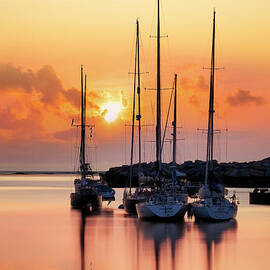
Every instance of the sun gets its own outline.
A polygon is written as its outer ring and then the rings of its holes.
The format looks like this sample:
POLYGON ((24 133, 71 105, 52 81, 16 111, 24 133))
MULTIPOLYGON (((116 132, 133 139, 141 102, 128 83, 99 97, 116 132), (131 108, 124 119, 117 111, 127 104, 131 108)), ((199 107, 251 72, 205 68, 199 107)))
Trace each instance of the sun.
POLYGON ((102 114, 105 120, 110 123, 116 120, 119 114, 122 109, 122 104, 118 102, 110 102, 102 106, 102 114))

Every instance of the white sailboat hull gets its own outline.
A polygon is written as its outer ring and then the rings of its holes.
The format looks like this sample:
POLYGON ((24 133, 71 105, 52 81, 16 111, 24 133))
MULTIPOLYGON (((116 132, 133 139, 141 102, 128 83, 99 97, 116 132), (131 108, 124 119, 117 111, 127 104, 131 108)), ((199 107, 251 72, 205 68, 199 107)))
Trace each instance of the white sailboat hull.
POLYGON ((226 199, 225 198, 222 204, 218 205, 208 205, 204 202, 200 202, 196 203, 193 204, 193 212, 196 219, 210 220, 215 221, 223 221, 231 219, 236 217, 237 213, 237 205, 234 204, 230 202, 226 199))
POLYGON ((184 216, 187 210, 187 204, 181 203, 180 202, 176 204, 153 204, 149 202, 144 202, 136 204, 136 208, 138 217, 142 219, 160 219, 164 220, 175 219, 183 219, 184 216))

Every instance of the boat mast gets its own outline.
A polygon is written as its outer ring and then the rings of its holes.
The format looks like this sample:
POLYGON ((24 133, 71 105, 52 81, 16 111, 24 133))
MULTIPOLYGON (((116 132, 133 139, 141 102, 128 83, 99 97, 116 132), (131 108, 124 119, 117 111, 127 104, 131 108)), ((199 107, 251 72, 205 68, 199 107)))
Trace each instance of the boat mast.
POLYGON ((137 86, 138 104, 138 114, 136 115, 136 119, 138 122, 139 143, 139 171, 141 168, 141 116, 140 99, 140 61, 139 38, 139 23, 138 18, 136 22, 137 28, 137 43, 136 41, 137 47, 137 75, 138 73, 137 80, 137 86))
POLYGON ((176 147, 177 135, 176 131, 177 115, 177 74, 175 74, 174 83, 174 112, 173 129, 173 164, 176 164, 176 147))
POLYGON ((87 105, 86 93, 87 81, 86 83, 87 77, 86 73, 84 76, 84 158, 85 168, 85 172, 86 174, 89 168, 90 167, 86 166, 86 162, 85 158, 87 145, 86 138, 86 134, 85 136, 86 132, 85 131, 87 126, 86 123, 86 107, 87 109, 86 105, 87 105))
POLYGON ((157 168, 159 172, 161 169, 161 92, 160 73, 160 0, 158 0, 158 4, 157 11, 158 12, 157 17, 157 114, 156 133, 156 156, 157 168))
MULTIPOLYGON (((81 136, 80 155, 80 166, 81 174, 83 178, 86 176, 85 159, 85 118, 86 100, 86 90, 84 94, 83 71, 83 66, 81 66, 81 136)), ((86 81, 85 83, 85 91, 86 89, 86 81)))
MULTIPOLYGON (((133 102, 132 121, 132 127, 131 146, 131 152, 130 163, 129 182, 129 192, 131 193, 132 178, 133 170, 133 163, 134 145, 134 133, 135 115, 135 107, 136 85, 137 66, 138 52, 138 42, 139 32, 138 34, 139 28, 139 24, 137 19, 136 24, 137 25, 136 28, 137 33, 136 36, 136 43, 135 58, 134 77, 133 97, 133 102)), ((140 120, 139 123, 140 125, 140 120)), ((138 92, 138 89, 137 90, 138 92)))
POLYGON ((207 147, 206 162, 205 181, 205 185, 207 185, 209 171, 213 172, 213 135, 214 131, 213 126, 214 106, 214 90, 215 60, 215 16, 216 12, 214 9, 213 16, 213 25, 212 46, 211 65, 210 86, 209 107, 208 129, 207 138, 207 147))

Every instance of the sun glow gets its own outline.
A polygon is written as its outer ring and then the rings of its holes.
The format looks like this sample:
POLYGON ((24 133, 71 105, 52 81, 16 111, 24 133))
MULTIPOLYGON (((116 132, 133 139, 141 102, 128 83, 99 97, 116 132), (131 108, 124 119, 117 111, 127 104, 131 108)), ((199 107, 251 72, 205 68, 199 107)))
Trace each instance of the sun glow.
POLYGON ((110 123, 116 120, 119 114, 122 109, 122 104, 118 102, 110 102, 106 104, 102 107, 102 114, 105 120, 110 123))

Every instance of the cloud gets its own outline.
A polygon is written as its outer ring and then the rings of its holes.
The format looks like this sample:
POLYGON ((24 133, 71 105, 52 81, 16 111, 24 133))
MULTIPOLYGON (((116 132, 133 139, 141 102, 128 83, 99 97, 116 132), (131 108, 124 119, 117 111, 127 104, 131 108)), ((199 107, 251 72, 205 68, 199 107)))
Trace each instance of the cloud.
POLYGON ((200 76, 197 77, 195 83, 195 87, 198 89, 204 91, 209 89, 207 88, 209 88, 207 83, 206 82, 204 77, 200 75, 200 76))
POLYGON ((235 107, 241 106, 249 104, 257 105, 255 106, 263 105, 267 102, 266 101, 263 97, 259 96, 252 95, 251 91, 247 90, 237 89, 237 92, 233 95, 227 96, 226 100, 229 105, 235 107))
POLYGON ((43 140, 45 138, 44 129, 42 125, 42 115, 40 111, 35 109, 33 105, 33 107, 29 108, 28 115, 22 118, 18 118, 16 111, 12 111, 10 107, 0 110, 0 115, 1 123, 0 128, 2 131, 2 136, 9 140, 22 141, 27 141, 35 139, 43 140))
POLYGON ((76 130, 74 129, 76 128, 71 128, 69 129, 57 132, 53 134, 55 138, 61 141, 72 141, 74 139, 76 130))
MULTIPOLYGON (((51 66, 44 66, 37 70, 26 70, 11 64, 0 63, 0 93, 1 97, 0 102, 0 138, 4 141, 14 141, 14 143, 35 141, 52 143, 53 142, 59 142, 68 143, 77 132, 69 130, 72 118, 76 124, 80 124, 80 107, 81 95, 80 90, 74 87, 68 88, 64 87, 62 81, 51 66)), ((88 88, 87 95, 87 123, 93 123, 98 120, 101 127, 107 111, 103 109, 104 105, 113 102, 120 102, 126 108, 128 101, 123 91, 112 91, 104 90, 94 91, 88 88)), ((78 130, 74 127, 73 130, 78 130)))
POLYGON ((206 82, 205 77, 201 75, 199 75, 193 80, 190 79, 186 77, 182 77, 181 81, 180 82, 180 87, 184 89, 185 90, 205 91, 209 88, 207 83, 206 82))
POLYGON ((30 70, 29 70, 25 72, 21 70, 21 69, 10 64, 0 64, 0 89, 1 91, 11 89, 16 89, 21 88, 25 90, 27 92, 32 92, 33 90, 33 82, 35 77, 32 71, 30 70))
MULTIPOLYGON (((0 92, 9 92, 10 90, 14 91, 19 89, 27 93, 31 94, 35 93, 39 94, 41 103, 46 106, 53 107, 59 110, 59 105, 64 102, 68 103, 76 109, 78 110, 80 106, 80 91, 74 87, 67 89, 64 88, 62 82, 58 77, 56 73, 52 67, 47 65, 42 67, 36 72, 31 70, 23 71, 20 67, 16 67, 10 64, 5 64, 1 63, 0 66, 0 92)), ((89 92, 88 90, 88 109, 98 110, 100 108, 95 104, 97 100, 99 100, 103 98, 93 91, 89 92)))
POLYGON ((199 107, 200 106, 200 102, 198 97, 196 95, 193 95, 189 98, 189 102, 196 107, 199 107))
MULTIPOLYGON (((63 139, 66 134, 53 134, 56 132, 63 130, 65 126, 69 126, 72 118, 79 121, 80 107, 80 99, 81 95, 79 90, 75 87, 69 88, 64 88, 62 82, 54 70, 51 66, 44 66, 37 71, 25 70, 10 64, 0 63, 0 92, 1 96, 0 105, 0 128, 4 134, 1 134, 7 139, 12 140, 17 138, 17 140, 30 140, 36 138, 47 141, 63 139)), ((101 107, 107 100, 107 96, 102 96, 107 91, 101 91, 98 93, 88 89, 88 94, 87 113, 88 117, 96 118, 100 118, 101 107)))

